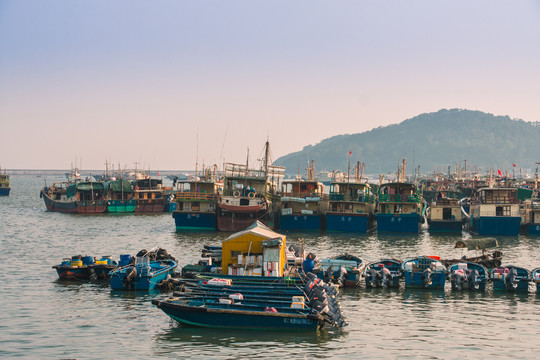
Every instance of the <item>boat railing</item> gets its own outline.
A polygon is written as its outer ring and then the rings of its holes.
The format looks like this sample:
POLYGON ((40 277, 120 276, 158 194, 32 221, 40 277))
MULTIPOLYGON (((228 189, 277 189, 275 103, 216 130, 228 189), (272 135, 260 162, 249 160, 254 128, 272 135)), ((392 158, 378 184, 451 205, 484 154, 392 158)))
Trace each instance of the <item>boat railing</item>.
POLYGON ((500 196, 492 196, 486 197, 484 196, 479 198, 479 202, 482 204, 517 204, 518 200, 517 196, 508 196, 502 195, 500 196))
POLYGON ((156 187, 158 186, 150 187, 145 187, 135 186, 134 189, 136 191, 140 191, 138 192, 145 191, 163 191, 163 187, 156 187))
POLYGON ((216 197, 214 193, 198 192, 177 192, 176 195, 176 199, 179 200, 214 200, 216 197))
POLYGON ((306 198, 315 198, 319 197, 321 201, 325 201, 329 200, 329 194, 312 193, 302 192, 303 193, 295 192, 284 192, 280 193, 281 197, 301 198, 305 199, 306 198))
POLYGON ((408 194, 379 194, 379 202, 391 202, 412 203, 416 203, 420 202, 420 196, 418 195, 412 194, 414 195, 408 194))
POLYGON ((331 193, 328 195, 330 201, 342 201, 357 202, 361 202, 374 203, 375 199, 376 198, 372 195, 352 195, 337 193, 331 193))
POLYGON ((264 194, 254 191, 243 189, 245 190, 238 190, 225 189, 224 188, 222 196, 230 196, 237 197, 244 196, 242 197, 261 198, 265 198, 265 194, 264 194))

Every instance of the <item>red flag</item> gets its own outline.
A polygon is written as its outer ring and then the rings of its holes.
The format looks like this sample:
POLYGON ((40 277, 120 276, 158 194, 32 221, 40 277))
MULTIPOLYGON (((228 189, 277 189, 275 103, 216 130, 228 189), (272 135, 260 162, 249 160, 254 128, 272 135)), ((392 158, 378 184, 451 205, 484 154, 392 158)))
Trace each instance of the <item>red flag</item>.
POLYGON ((349 158, 351 156, 352 152, 353 151, 349 151, 349 158))
POLYGON ((517 164, 513 163, 513 167, 516 167, 516 165, 517 164))
POLYGON ((501 173, 500 169, 498 169, 498 174, 502 176, 502 171, 501 173))
POLYGON ((157 173, 157 176, 159 176, 159 170, 157 173))

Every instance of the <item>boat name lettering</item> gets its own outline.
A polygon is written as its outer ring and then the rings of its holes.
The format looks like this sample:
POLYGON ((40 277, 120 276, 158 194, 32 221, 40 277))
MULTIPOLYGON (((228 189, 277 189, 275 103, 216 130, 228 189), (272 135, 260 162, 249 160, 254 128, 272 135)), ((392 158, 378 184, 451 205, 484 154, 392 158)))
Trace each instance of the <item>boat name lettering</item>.
POLYGON ((284 319, 283 319, 285 324, 292 324, 309 325, 310 323, 311 322, 307 319, 286 318, 284 319))

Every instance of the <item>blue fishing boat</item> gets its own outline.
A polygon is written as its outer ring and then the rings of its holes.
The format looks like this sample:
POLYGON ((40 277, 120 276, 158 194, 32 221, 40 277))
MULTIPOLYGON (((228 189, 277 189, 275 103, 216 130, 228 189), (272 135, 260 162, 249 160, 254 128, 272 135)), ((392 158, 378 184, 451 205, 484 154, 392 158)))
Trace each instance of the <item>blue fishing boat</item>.
POLYGON ((57 272, 60 280, 91 280, 96 279, 96 276, 93 265, 94 265, 94 258, 90 256, 85 256, 77 255, 70 258, 63 259, 63 260, 60 264, 52 266, 57 272))
POLYGON ((521 221, 520 207, 517 195, 517 188, 501 188, 487 187, 479 189, 471 201, 469 217, 465 223, 465 227, 470 231, 479 235, 500 235, 513 236, 518 235, 521 221))
POLYGON ((363 275, 365 277, 366 287, 371 288, 383 287, 387 288, 391 287, 395 288, 399 287, 402 276, 402 271, 401 266, 402 262, 394 259, 383 259, 381 260, 372 262, 366 265, 363 275))
POLYGON ((531 235, 540 235, 540 197, 538 189, 534 188, 530 199, 525 200, 523 204, 524 208, 524 221, 522 225, 525 229, 525 232, 531 235))
POLYGON ((320 328, 324 325, 324 318, 320 314, 303 312, 298 309, 280 309, 279 311, 273 307, 253 307, 237 306, 225 304, 213 304, 196 300, 189 301, 178 299, 171 299, 162 301, 156 300, 151 302, 172 318, 182 324, 193 326, 211 328, 243 329, 244 330, 291 330, 314 331, 320 328))
POLYGON ((461 206, 457 197, 458 192, 442 191, 437 194, 435 200, 430 205, 427 210, 427 218, 428 228, 430 232, 461 232, 464 219, 461 206))
POLYGON ((381 232, 397 232, 418 233, 421 225, 422 205, 422 197, 416 185, 398 180, 397 182, 387 183, 383 184, 379 187, 378 198, 378 207, 376 216, 377 222, 377 230, 381 232))
POLYGON ((354 181, 344 180, 330 182, 329 201, 328 209, 326 212, 326 229, 329 231, 339 231, 360 233, 364 233, 375 228, 375 197, 370 184, 361 182, 362 175, 359 170, 360 164, 358 163, 355 170, 356 175, 354 181))
POLYGON ((10 185, 10 175, 6 175, 6 171, 4 168, 4 174, 1 174, 1 167, 0 170, 0 196, 9 196, 10 190, 11 190, 10 185))
MULTIPOLYGON (((177 262, 170 258, 165 258, 159 259, 159 255, 156 259, 156 250, 147 251, 143 249, 135 258, 135 262, 120 267, 109 273, 111 286, 112 290, 152 290, 160 283, 172 275, 177 266, 177 262), (151 260, 152 257, 156 260, 151 260)), ((157 253, 161 250, 160 248, 157 253)))
POLYGON ((217 214, 216 215, 217 201, 217 194, 223 190, 223 183, 218 181, 216 172, 209 169, 204 172, 205 175, 202 179, 197 176, 184 180, 177 181, 176 200, 176 208, 173 212, 172 216, 175 222, 176 231, 189 230, 216 230, 217 214))
POLYGON ((538 268, 536 268, 531 271, 531 275, 532 279, 536 285, 537 293, 540 293, 540 267, 538 268))
POLYGON ((490 278, 493 283, 494 290, 519 291, 528 291, 528 285, 531 280, 531 274, 528 270, 524 268, 511 265, 506 265, 508 266, 503 266, 492 269, 490 273, 490 278))
POLYGON ((448 273, 446 267, 439 261, 438 257, 421 256, 405 260, 402 264, 402 270, 404 275, 406 287, 415 288, 444 289, 446 278, 448 273))
POLYGON ((485 290, 486 283, 489 277, 489 273, 486 267, 477 263, 471 262, 462 262, 451 265, 448 269, 449 275, 450 277, 452 290, 477 290, 481 291, 485 290))
POLYGON ((326 227, 324 223, 326 213, 328 206, 328 195, 324 193, 324 184, 315 179, 314 161, 308 169, 307 179, 297 175, 297 179, 285 180, 282 181, 282 188, 280 200, 279 225, 280 229, 285 230, 320 230, 326 227))

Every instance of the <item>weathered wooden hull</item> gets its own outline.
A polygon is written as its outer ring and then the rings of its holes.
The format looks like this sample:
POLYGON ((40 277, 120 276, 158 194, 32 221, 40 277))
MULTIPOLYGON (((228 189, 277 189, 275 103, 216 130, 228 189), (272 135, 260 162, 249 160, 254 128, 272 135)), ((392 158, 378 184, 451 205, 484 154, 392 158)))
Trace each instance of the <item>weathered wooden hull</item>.
POLYGON ((103 200, 89 201, 56 201, 50 198, 46 193, 42 191, 41 194, 44 200, 47 210, 56 212, 73 213, 102 213, 106 212, 107 208, 107 201, 103 200))

